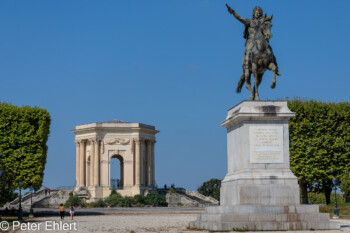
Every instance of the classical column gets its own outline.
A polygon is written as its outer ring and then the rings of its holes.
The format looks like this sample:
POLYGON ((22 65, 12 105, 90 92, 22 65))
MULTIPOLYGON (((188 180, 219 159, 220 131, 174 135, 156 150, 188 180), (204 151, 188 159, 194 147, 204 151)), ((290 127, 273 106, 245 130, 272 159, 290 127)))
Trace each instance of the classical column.
POLYGON ((141 146, 140 145, 142 140, 140 139, 135 139, 135 185, 140 186, 141 182, 140 163, 140 150, 141 146))
POLYGON ((140 173, 141 185, 146 185, 145 178, 146 178, 145 171, 146 171, 145 166, 145 158, 146 160, 145 152, 146 150, 145 145, 145 141, 143 140, 141 140, 140 147, 140 173))
POLYGON ((95 143, 94 150, 95 148, 94 157, 94 164, 93 168, 94 170, 93 175, 94 173, 93 185, 98 186, 100 186, 99 172, 100 164, 99 145, 101 140, 97 138, 95 141, 95 143))
POLYGON ((124 161, 120 161, 120 178, 121 176, 120 181, 120 186, 123 187, 124 187, 124 161))
POLYGON ((154 149, 156 141, 157 140, 152 140, 151 146, 152 144, 151 151, 151 170, 152 176, 151 174, 152 178, 151 181, 152 183, 150 184, 155 185, 155 155, 154 151, 155 151, 154 149))
POLYGON ((76 182, 75 186, 78 187, 80 186, 80 169, 79 171, 80 167, 80 142, 77 140, 73 141, 76 143, 76 182))
POLYGON ((89 185, 93 185, 95 184, 94 181, 94 175, 95 159, 95 146, 96 140, 94 139, 90 139, 91 145, 90 152, 91 150, 90 155, 90 170, 89 185))
POLYGON ((147 186, 151 186, 152 184, 152 144, 151 140, 148 140, 147 143, 147 186))
POLYGON ((79 158, 80 166, 80 170, 79 168, 80 174, 80 186, 84 186, 86 185, 85 181, 86 167, 86 162, 85 149, 86 141, 85 139, 80 141, 80 150, 79 148, 80 156, 80 160, 79 158))

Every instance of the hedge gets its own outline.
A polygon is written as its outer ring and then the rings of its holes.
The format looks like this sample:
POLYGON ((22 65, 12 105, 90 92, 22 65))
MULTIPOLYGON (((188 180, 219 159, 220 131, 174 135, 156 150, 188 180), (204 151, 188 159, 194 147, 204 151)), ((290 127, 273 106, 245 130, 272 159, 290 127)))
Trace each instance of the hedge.
POLYGON ((12 178, 10 186, 15 189, 18 189, 18 182, 21 178, 23 182, 22 188, 25 189, 32 186, 37 191, 42 185, 47 155, 48 148, 46 144, 49 136, 51 119, 47 110, 36 107, 32 107, 26 106, 20 107, 5 103, 0 103, 0 154, 1 152, 0 161, 3 171, 3 178, 12 178))

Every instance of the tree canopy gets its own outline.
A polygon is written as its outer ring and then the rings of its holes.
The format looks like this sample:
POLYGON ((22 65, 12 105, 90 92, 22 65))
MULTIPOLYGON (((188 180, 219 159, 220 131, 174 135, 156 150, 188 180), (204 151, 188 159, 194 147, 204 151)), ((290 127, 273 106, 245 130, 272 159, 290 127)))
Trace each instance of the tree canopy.
POLYGON ((327 205, 330 201, 330 194, 333 186, 332 180, 336 178, 340 178, 349 165, 350 161, 350 105, 348 102, 340 103, 327 103, 311 100, 304 101, 297 99, 288 102, 288 106, 290 110, 296 113, 295 117, 290 119, 289 123, 290 145, 290 157, 291 169, 298 179, 302 193, 302 202, 307 204, 307 187, 313 185, 326 194, 327 205))
POLYGON ((220 194, 221 180, 215 179, 214 178, 207 181, 205 182, 196 190, 203 195, 208 196, 210 196, 218 200, 220 200, 220 194))
POLYGON ((51 119, 47 110, 36 107, 30 107, 28 106, 20 107, 5 103, 0 103, 0 163, 3 170, 2 178, 7 180, 6 185, 11 189, 18 189, 18 182, 21 178, 23 182, 22 188, 34 187, 34 189, 38 189, 41 187, 43 179, 47 153, 48 148, 46 144, 49 136, 51 119))

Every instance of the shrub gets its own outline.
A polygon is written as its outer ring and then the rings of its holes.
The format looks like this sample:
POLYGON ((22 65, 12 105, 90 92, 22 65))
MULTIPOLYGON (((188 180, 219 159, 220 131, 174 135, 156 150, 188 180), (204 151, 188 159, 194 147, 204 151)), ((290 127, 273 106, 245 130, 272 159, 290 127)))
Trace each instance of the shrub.
POLYGON ((166 206, 169 204, 166 201, 165 196, 158 194, 151 194, 146 197, 146 202, 151 205, 154 206, 166 206))
POLYGON ((88 206, 91 207, 99 208, 100 207, 105 207, 106 205, 106 203, 101 199, 97 200, 99 201, 89 203, 88 206))
POLYGON ((134 198, 134 203, 138 206, 144 206, 146 203, 146 198, 144 196, 140 195, 135 195, 134 198))
POLYGON ((325 195, 321 193, 319 193, 309 192, 308 195, 309 202, 311 202, 313 204, 326 204, 326 202, 325 195))
POLYGON ((118 194, 116 190, 117 189, 112 189, 110 196, 117 194, 118 194))
MULTIPOLYGON (((309 192, 308 195, 309 202, 310 200, 312 204, 326 204, 326 199, 324 194, 322 193, 309 192)), ((338 205, 342 205, 345 204, 344 200, 343 195, 337 193, 337 203, 338 205)), ((335 193, 331 193, 331 201, 330 205, 334 205, 334 199, 335 201, 334 194, 335 193)))
POLYGON ((71 195, 67 201, 66 201, 64 205, 65 207, 69 207, 71 205, 78 206, 82 206, 83 208, 84 204, 78 196, 76 196, 72 195, 72 197, 71 195))
POLYGON ((123 198, 119 193, 111 191, 113 192, 110 195, 105 201, 106 204, 112 207, 114 207, 118 206, 120 202, 123 198))
POLYGON ((134 203, 134 198, 129 196, 125 196, 124 199, 123 197, 119 203, 119 206, 122 207, 132 207, 134 203))

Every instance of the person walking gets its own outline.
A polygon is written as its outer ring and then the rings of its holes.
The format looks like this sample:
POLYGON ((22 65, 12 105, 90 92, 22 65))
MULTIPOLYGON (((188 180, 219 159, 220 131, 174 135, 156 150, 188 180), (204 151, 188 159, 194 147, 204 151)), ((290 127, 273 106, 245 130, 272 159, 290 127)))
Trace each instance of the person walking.
POLYGON ((66 211, 62 203, 61 203, 59 208, 59 212, 60 214, 61 220, 64 220, 65 211, 66 211))
POLYGON ((45 197, 47 195, 48 189, 46 187, 44 191, 45 193, 45 197))
POLYGON ((48 192, 49 196, 50 195, 51 189, 49 187, 48 192))
POLYGON ((69 212, 71 217, 71 220, 73 220, 75 209, 73 204, 71 204, 69 208, 69 212))

